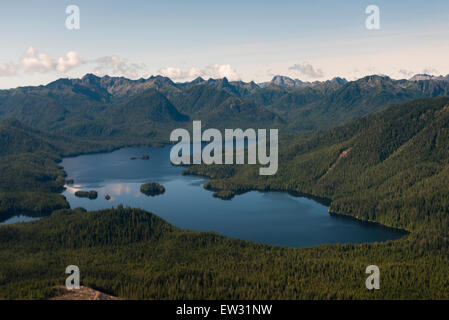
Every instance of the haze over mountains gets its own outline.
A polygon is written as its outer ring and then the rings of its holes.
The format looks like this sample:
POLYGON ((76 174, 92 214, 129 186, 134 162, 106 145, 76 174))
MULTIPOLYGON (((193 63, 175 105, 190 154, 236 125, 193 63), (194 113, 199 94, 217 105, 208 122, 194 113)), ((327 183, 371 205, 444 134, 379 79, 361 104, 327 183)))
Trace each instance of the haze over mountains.
POLYGON ((259 84, 260 86, 264 87, 268 85, 273 84, 284 87, 291 87, 295 88, 315 85, 323 83, 331 84, 330 83, 340 84, 342 85, 348 82, 345 78, 336 77, 330 80, 323 81, 305 82, 298 79, 293 79, 289 77, 285 76, 277 75, 273 77, 273 79, 269 82, 267 82, 259 84))
POLYGON ((417 74, 410 78, 410 81, 414 81, 429 80, 434 80, 449 81, 449 75, 444 76, 440 75, 441 76, 436 76, 425 74, 417 74))
MULTIPOLYGON (((349 81, 344 78, 336 77, 330 80, 320 81, 307 82, 285 76, 275 75, 271 81, 259 84, 261 87, 266 86, 270 84, 274 84, 279 86, 288 87, 298 87, 311 86, 324 83, 334 83, 343 85, 349 81)), ((444 75, 437 76, 426 74, 416 74, 407 80, 412 81, 433 80, 449 81, 449 75, 443 76, 444 75)), ((387 75, 383 77, 388 77, 387 75)))
POLYGON ((0 118, 15 118, 29 126, 72 137, 88 137, 94 140, 113 140, 121 145, 132 135, 134 141, 140 143, 168 141, 168 132, 177 127, 188 127, 192 120, 202 120, 205 126, 220 128, 256 127, 263 128, 282 128, 284 132, 301 133, 317 129, 325 129, 379 110, 389 105, 419 98, 442 96, 449 93, 449 77, 434 77, 426 75, 418 75, 409 80, 394 80, 386 76, 373 75, 354 81, 337 78, 321 82, 304 82, 276 75, 271 82, 262 84, 251 82, 229 81, 225 78, 204 80, 200 77, 190 82, 176 83, 167 77, 153 76, 147 79, 132 80, 122 77, 98 76, 89 73, 80 79, 59 79, 45 86, 25 87, 0 91, 0 118))

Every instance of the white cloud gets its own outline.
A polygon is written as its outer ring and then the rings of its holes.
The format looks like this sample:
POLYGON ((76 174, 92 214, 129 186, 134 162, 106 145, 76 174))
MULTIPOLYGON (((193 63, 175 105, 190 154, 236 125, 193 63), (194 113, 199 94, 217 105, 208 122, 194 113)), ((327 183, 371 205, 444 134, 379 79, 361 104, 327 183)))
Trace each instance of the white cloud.
POLYGON ((204 76, 203 71, 201 71, 201 69, 194 67, 193 67, 189 69, 188 73, 188 77, 191 78, 196 78, 204 76))
POLYGON ((167 67, 158 70, 158 73, 173 80, 192 79, 194 78, 206 76, 206 72, 201 70, 201 69, 194 67, 193 67, 186 71, 181 70, 180 68, 171 67, 167 67))
POLYGON ((145 66, 144 64, 131 63, 126 59, 115 56, 106 56, 93 60, 84 61, 80 54, 74 51, 68 51, 65 55, 55 59, 49 55, 38 51, 34 47, 30 46, 24 53, 17 66, 11 63, 0 64, 0 77, 7 76, 12 76, 16 75, 18 71, 23 71, 26 73, 43 73, 56 72, 60 74, 65 73, 85 63, 89 64, 94 68, 94 72, 100 75, 124 76, 130 78, 138 78, 145 66))
POLYGON ((400 75, 406 78, 408 78, 417 74, 423 74, 434 75, 438 75, 438 70, 432 67, 428 67, 421 69, 423 71, 419 72, 416 72, 412 70, 404 69, 400 69, 398 72, 400 75))
POLYGON ((400 69, 398 72, 399 74, 405 78, 408 78, 416 74, 415 73, 415 72, 410 70, 404 69, 400 69))
POLYGON ((69 70, 74 68, 83 63, 83 59, 82 58, 77 52, 73 51, 68 51, 65 57, 60 57, 57 62, 56 69, 58 72, 63 73, 67 72, 69 70))
POLYGON ((222 64, 224 65, 217 64, 207 65, 204 69, 193 67, 188 70, 184 71, 179 68, 171 67, 162 68, 158 72, 162 75, 170 78, 173 80, 178 80, 193 79, 198 77, 211 78, 222 78, 226 77, 230 81, 240 80, 239 74, 228 64, 222 64))
POLYGON ((3 63, 5 64, 0 64, 0 77, 8 77, 16 75, 17 71, 17 69, 15 65, 11 63, 3 63))
POLYGON ((310 64, 306 62, 302 63, 293 65, 294 66, 289 67, 289 70, 292 70, 297 72, 300 76, 304 76, 310 78, 321 78, 325 75, 321 69, 315 68, 310 64))
POLYGON ((56 71, 60 73, 64 73, 71 69, 72 69, 83 63, 83 59, 81 57, 78 53, 74 51, 70 51, 66 53, 66 55, 55 60, 49 55, 45 53, 41 53, 31 46, 26 50, 26 51, 20 61, 20 65, 23 70, 28 73, 45 73, 53 71, 56 71))
POLYGON ((29 73, 38 72, 43 72, 41 73, 48 72, 54 70, 56 64, 53 60, 48 54, 42 53, 37 52, 34 48, 30 46, 26 51, 20 62, 20 64, 24 71, 29 73))
POLYGON ((160 74, 173 80, 183 79, 187 77, 186 76, 182 70, 178 68, 170 67, 165 67, 167 68, 163 68, 158 71, 160 74))
POLYGON ((424 69, 423 69, 422 73, 432 75, 437 75, 439 74, 437 69, 436 69, 432 67, 428 67, 424 69))
POLYGON ((108 74, 118 76, 124 76, 128 78, 138 78, 141 73, 146 66, 143 64, 130 63, 127 59, 125 59, 114 55, 112 56, 107 56, 96 59, 97 66, 95 68, 95 73, 102 75, 108 74))
POLYGON ((228 64, 221 65, 217 64, 212 64, 214 65, 209 65, 206 69, 207 72, 210 77, 215 78, 221 78, 225 77, 229 80, 231 81, 240 80, 240 77, 234 69, 228 64))

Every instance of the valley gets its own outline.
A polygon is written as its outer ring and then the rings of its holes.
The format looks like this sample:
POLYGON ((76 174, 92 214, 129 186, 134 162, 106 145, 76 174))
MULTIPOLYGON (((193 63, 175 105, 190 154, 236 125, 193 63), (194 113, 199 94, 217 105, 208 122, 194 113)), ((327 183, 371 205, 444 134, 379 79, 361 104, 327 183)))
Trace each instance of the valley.
POLYGON ((447 286, 449 238, 448 141, 448 83, 445 79, 395 80, 382 76, 370 76, 354 81, 335 81, 289 85, 286 79, 261 85, 217 79, 177 83, 160 76, 137 80, 87 75, 80 79, 60 79, 46 86, 0 90, 0 220, 15 221, 26 215, 40 220, 0 226, 0 297, 7 299, 51 298, 55 295, 53 288, 63 282, 65 265, 77 263, 84 272, 83 285, 120 298, 143 299, 338 299, 435 299, 448 298, 447 286), (195 165, 173 168, 164 159, 160 182, 167 191, 158 197, 145 198, 149 206, 127 197, 139 191, 142 182, 154 181, 154 175, 140 175, 157 163, 158 151, 167 148, 169 134, 173 128, 191 129, 192 120, 201 120, 205 127, 223 129, 227 127, 244 129, 254 127, 279 129, 279 168, 274 176, 259 176, 259 165, 195 165), (365 226, 343 216, 410 231, 406 236, 380 239, 377 228, 372 241, 348 239, 356 225, 367 235, 365 226), (319 229, 334 223, 336 233, 315 230, 316 240, 302 243, 286 232, 286 227, 308 227, 297 219, 306 216, 323 219, 315 224, 319 229), (364 286, 364 268, 373 262, 382 270, 383 290, 368 292, 364 286), (65 163, 76 156, 105 166, 93 166, 91 174, 83 175, 84 168, 72 169, 65 163), (80 187, 99 192, 96 200, 72 197, 71 191, 80 187), (167 211, 164 207, 198 195, 197 206, 185 211, 182 205, 167 211), (124 153, 120 161, 130 164, 108 172, 106 157, 124 153), (275 209, 287 205, 292 206, 283 225, 273 223, 275 209), (260 204, 250 219, 232 206, 237 204, 243 209, 246 204, 260 204), (296 198, 274 190, 329 200, 329 209, 310 199, 296 198), (264 242, 262 237, 277 229, 284 239, 273 237, 264 242), (307 208, 319 208, 312 215, 293 214, 307 208), (141 170, 125 175, 127 168, 142 166, 141 170), (105 181, 114 174, 124 174, 115 181, 105 181), (120 206, 120 202, 130 206, 140 206, 149 211, 120 206), (129 153, 129 147, 151 148, 129 153), (229 226, 240 219, 241 229, 229 226), (124 186, 131 193, 115 193, 124 186), (149 159, 141 160, 141 154, 149 154, 149 159))
POLYGON ((399 239, 406 234, 397 230, 390 230, 377 226, 329 215, 327 206, 304 197, 295 197, 286 193, 274 192, 249 192, 226 202, 213 196, 211 192, 204 189, 203 185, 206 179, 199 177, 181 174, 185 168, 171 165, 169 161, 170 146, 160 148, 130 148, 117 150, 111 153, 80 156, 73 158, 65 158, 61 164, 69 177, 74 179, 75 184, 67 186, 67 190, 63 193, 72 208, 82 207, 90 211, 95 210, 107 209, 121 205, 126 207, 141 208, 154 213, 175 226, 183 229, 199 231, 213 231, 229 237, 278 246, 299 247, 333 243, 358 243, 399 239), (141 185, 147 181, 156 181, 164 186, 164 194, 149 198, 141 193, 141 185), (77 190, 88 190, 97 189, 100 196, 95 200, 83 199, 76 196, 77 190), (147 161, 127 161, 131 156, 143 153, 151 154, 151 159, 147 161), (111 200, 104 199, 104 194, 110 194, 111 200))

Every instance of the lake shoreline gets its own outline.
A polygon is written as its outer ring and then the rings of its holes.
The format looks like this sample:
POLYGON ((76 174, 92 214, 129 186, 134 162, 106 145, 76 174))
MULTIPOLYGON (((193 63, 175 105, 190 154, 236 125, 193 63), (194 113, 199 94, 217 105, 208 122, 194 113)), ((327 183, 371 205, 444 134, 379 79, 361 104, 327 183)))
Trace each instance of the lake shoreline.
POLYGON ((85 207, 89 212, 121 204, 155 213, 160 217, 180 228, 201 232, 213 231, 226 237, 279 247, 311 247, 327 244, 354 243, 352 244, 379 242, 400 239, 405 233, 400 229, 387 227, 374 221, 367 222, 347 215, 355 223, 330 219, 325 217, 342 217, 343 215, 329 212, 330 199, 290 190, 277 190, 269 188, 249 188, 233 201, 225 201, 212 196, 204 186, 211 178, 207 175, 187 174, 196 180, 193 185, 184 172, 189 166, 178 166, 171 164, 168 157, 169 150, 168 145, 161 146, 136 146, 119 148, 113 151, 92 153, 79 155, 80 159, 74 160, 76 157, 64 157, 62 161, 71 160, 63 164, 63 169, 68 178, 73 178, 81 188, 91 188, 93 184, 100 183, 99 194, 110 193, 108 188, 120 185, 131 190, 129 195, 119 195, 110 202, 105 202, 102 196, 91 202, 81 202, 86 200, 75 199, 67 184, 62 195, 71 207, 85 207), (135 195, 138 187, 145 180, 167 183, 169 193, 161 199, 157 197, 145 203, 140 199, 132 199, 135 195), (130 157, 143 152, 150 154, 150 163, 141 161, 130 163, 130 157), (175 209, 171 204, 184 203, 181 210, 175 209), (104 157, 105 153, 113 155, 104 157), (371 228, 375 226, 383 229, 371 228))
MULTIPOLYGON (((254 191, 265 193, 274 192, 278 192, 290 195, 296 198, 307 198, 327 207, 329 215, 337 217, 344 217, 352 220, 358 223, 380 227, 391 232, 398 233, 402 235, 406 235, 410 234, 410 231, 403 229, 383 224, 376 221, 364 220, 346 213, 332 212, 329 210, 332 200, 328 198, 323 197, 312 194, 302 192, 295 190, 291 190, 267 188, 250 188, 237 192, 235 190, 236 195, 242 195, 249 192, 254 191)), ((203 189, 207 190, 208 193, 215 190, 208 189, 203 186, 213 178, 212 178, 206 174, 197 174, 194 172, 189 172, 186 170, 193 165, 176 165, 169 163, 170 166, 182 169, 179 174, 183 176, 189 176, 206 179, 206 181, 201 184, 203 189)), ((160 150, 174 144, 172 143, 163 143, 165 144, 151 145, 136 145, 121 147, 109 152, 99 152, 94 154, 107 154, 116 151, 129 149, 152 148, 160 150)), ((229 201, 229 199, 222 199, 219 201, 229 201)), ((82 154, 86 156, 91 154, 82 154)), ((210 197, 214 197, 212 193, 210 197)), ((169 159, 167 159, 168 163, 169 159)))
MULTIPOLYGON (((291 195, 295 197, 302 197, 313 200, 329 208, 332 202, 332 200, 328 198, 319 196, 313 194, 301 192, 296 190, 274 189, 271 188, 267 189, 263 189, 253 188, 249 187, 243 191, 236 191, 231 189, 235 194, 235 196, 241 195, 245 193, 253 191, 266 192, 277 192, 286 193, 291 195)), ((405 235, 410 235, 411 231, 405 229, 383 224, 377 221, 371 220, 367 220, 345 213, 334 212, 329 210, 329 214, 333 216, 339 217, 343 217, 357 221, 358 223, 362 223, 374 225, 378 226, 390 231, 401 233, 405 235)), ((195 176, 210 179, 206 183, 213 179, 212 177, 206 174, 197 174, 193 172, 182 171, 183 175, 195 176)), ((221 191, 226 189, 214 188, 204 188, 207 190, 212 192, 216 192, 221 191)), ((228 199, 221 199, 225 201, 228 199)))

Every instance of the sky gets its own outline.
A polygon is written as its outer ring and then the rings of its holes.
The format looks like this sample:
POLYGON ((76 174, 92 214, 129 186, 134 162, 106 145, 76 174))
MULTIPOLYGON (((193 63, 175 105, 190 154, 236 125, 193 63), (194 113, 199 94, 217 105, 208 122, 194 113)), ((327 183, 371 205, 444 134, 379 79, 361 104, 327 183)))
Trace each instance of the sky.
POLYGON ((384 74, 396 79, 408 78, 417 73, 449 75, 449 1, 445 0, 343 0, 302 1, 298 0, 257 1, 169 0, 165 1, 43 0, 36 1, 2 0, 0 4, 0 89, 22 86, 46 84, 59 78, 78 78, 89 72, 99 75, 123 76, 133 79, 161 74, 177 81, 188 81, 200 76, 207 79, 226 77, 230 80, 264 82, 279 74, 306 81, 325 80, 338 76, 352 80, 373 74, 384 74), (366 13, 366 8, 371 5, 379 7, 379 29, 367 29, 366 20, 372 21, 372 12, 366 13), (68 17, 73 26, 72 12, 66 13, 67 6, 76 5, 79 9, 79 29, 70 29, 65 25, 68 17))

